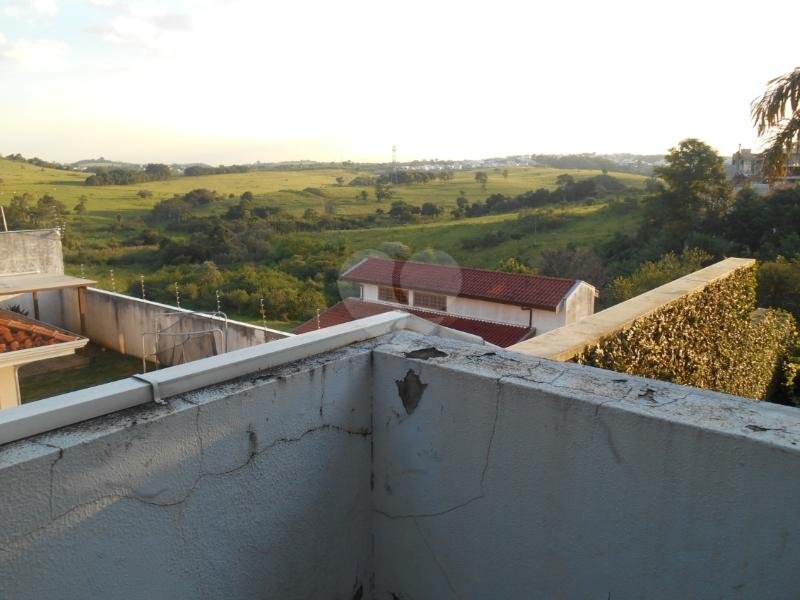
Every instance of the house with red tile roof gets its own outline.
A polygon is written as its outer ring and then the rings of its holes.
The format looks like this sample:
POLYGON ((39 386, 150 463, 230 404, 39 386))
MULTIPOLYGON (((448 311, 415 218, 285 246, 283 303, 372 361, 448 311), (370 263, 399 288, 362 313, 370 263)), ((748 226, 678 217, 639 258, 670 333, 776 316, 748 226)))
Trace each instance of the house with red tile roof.
POLYGON ((451 328, 475 334, 496 345, 506 347, 533 336, 574 322, 593 313, 597 291, 593 286, 581 280, 527 275, 427 263, 383 259, 370 257, 363 260, 342 274, 341 279, 356 284, 359 290, 359 298, 348 298, 297 328, 297 334, 393 310, 403 310, 451 328))

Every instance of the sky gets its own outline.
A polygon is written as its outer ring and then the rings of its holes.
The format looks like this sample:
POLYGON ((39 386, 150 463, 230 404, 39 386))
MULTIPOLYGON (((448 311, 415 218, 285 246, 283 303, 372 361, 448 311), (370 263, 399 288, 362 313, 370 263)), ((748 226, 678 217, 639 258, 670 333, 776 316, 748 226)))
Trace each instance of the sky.
POLYGON ((0 154, 17 153, 65 162, 100 157, 135 162, 202 162, 217 164, 283 160, 388 161, 396 144, 398 160, 474 158, 536 153, 619 152, 662 154, 686 137, 699 137, 727 156, 739 146, 759 148, 749 115, 751 101, 763 92, 767 81, 800 65, 796 31, 800 2, 672 1, 487 1, 221 0, 120 1, 116 0, 0 0, 0 154))

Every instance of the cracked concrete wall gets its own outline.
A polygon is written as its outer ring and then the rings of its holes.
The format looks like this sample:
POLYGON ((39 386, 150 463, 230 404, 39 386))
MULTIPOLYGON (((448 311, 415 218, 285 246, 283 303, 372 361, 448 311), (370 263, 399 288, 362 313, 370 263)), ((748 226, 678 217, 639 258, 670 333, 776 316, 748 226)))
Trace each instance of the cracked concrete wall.
POLYGON ((349 598, 367 586, 372 572, 370 538, 370 449, 371 443, 370 350, 352 348, 180 397, 163 406, 149 404, 0 448, 0 597, 19 599, 147 598, 160 599, 228 598, 349 598))
MULTIPOLYGON (((177 364, 221 353, 223 347, 222 334, 190 335, 194 332, 222 329, 225 336, 225 348, 230 351, 288 337, 286 333, 241 322, 229 320, 226 328, 223 321, 163 304, 94 288, 88 288, 86 295, 88 317, 86 335, 95 343, 126 355, 142 358, 143 348, 142 333, 154 331, 157 323, 160 329, 179 336, 162 335, 160 345, 160 360, 166 364, 177 364)), ((65 326, 73 331, 80 331, 80 323, 77 298, 73 290, 64 290, 61 297, 64 313, 68 318, 65 326)), ((148 360, 153 360, 153 354, 156 350, 154 335, 146 335, 144 341, 144 347, 148 360)))
POLYGON ((800 413, 793 409, 450 340, 401 332, 173 399, 167 406, 146 405, 0 448, 0 598, 316 598, 420 600, 430 598, 791 598, 800 586, 800 510, 800 413))
POLYGON ((793 408, 754 404, 739 398, 583 367, 404 334, 377 348, 374 355, 374 485, 375 597, 414 600, 426 598, 776 598, 793 596, 800 585, 800 511, 796 510, 800 489, 800 412, 793 408), (409 414, 398 391, 412 372, 419 380, 415 409, 409 414), (433 344, 440 352, 416 352, 427 359, 408 359, 407 354, 433 344))

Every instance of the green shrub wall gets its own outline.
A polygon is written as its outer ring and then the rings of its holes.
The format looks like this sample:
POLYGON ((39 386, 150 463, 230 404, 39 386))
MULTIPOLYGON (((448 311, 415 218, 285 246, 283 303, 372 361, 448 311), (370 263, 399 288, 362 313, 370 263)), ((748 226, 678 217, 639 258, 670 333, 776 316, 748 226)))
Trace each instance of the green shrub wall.
POLYGON ((788 312, 777 310, 756 310, 756 267, 745 267, 735 271, 730 275, 636 320, 628 327, 607 336, 575 357, 573 361, 611 370, 739 395, 760 400, 766 398, 775 387, 785 359, 796 342, 797 332, 794 319, 788 312))

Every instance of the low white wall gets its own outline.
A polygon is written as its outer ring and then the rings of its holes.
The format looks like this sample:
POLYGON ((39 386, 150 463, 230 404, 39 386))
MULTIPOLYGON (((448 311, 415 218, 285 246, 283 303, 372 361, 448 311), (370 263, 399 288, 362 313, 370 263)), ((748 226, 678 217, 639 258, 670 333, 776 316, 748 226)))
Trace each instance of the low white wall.
POLYGON ((374 486, 375 598, 665 598, 793 598, 800 587, 800 510, 800 411, 576 365, 533 360, 517 354, 416 339, 404 347, 397 341, 374 352, 374 486), (425 360, 409 360, 406 351, 431 345, 447 355, 425 360), (399 393, 401 385, 417 397, 417 406, 409 415, 399 393))
POLYGON ((44 230, 16 231, 0 232, 0 274, 33 272, 64 273, 62 248, 60 235, 57 229, 48 229, 44 230))
MULTIPOLYGON (((65 317, 62 299, 62 294, 70 294, 74 295, 78 292, 72 288, 67 290, 46 291, 39 293, 39 313, 41 321, 52 324, 58 327, 65 327, 65 317)), ((21 309, 25 310, 30 318, 34 318, 35 315, 32 294, 24 294, 4 295, 0 296, 0 308, 5 309, 14 305, 19 305, 21 309)), ((77 312, 77 304, 75 309, 77 312)))
POLYGON ((237 384, 229 384, 159 406, 153 404, 92 421, 90 426, 77 426, 0 448, 0 598, 19 600, 83 600, 87 598, 119 599, 190 600, 201 598, 357 598, 359 587, 366 598, 372 571, 370 541, 370 352, 362 350, 341 352, 335 365, 307 361, 237 384))
MULTIPOLYGON (((229 320, 226 328, 223 320, 178 309, 167 305, 89 287, 86 294, 86 334, 93 342, 126 355, 142 358, 142 332, 154 331, 157 322, 162 330, 171 325, 168 332, 185 334, 216 328, 222 329, 225 333, 227 351, 251 346, 292 335, 279 331, 229 320), (181 314, 167 316, 165 312, 181 314)), ((222 351, 219 334, 207 334, 189 339, 184 335, 174 337, 162 336, 161 348, 176 343, 183 343, 183 356, 187 361, 216 354, 222 351)), ((80 331, 80 323, 76 293, 72 290, 63 290, 62 295, 66 327, 73 331, 80 331)), ((150 360, 155 349, 155 336, 149 335, 145 339, 145 350, 150 360)), ((171 365, 172 352, 168 356, 161 354, 161 361, 171 365)))
POLYGON ((792 598, 800 587, 800 510, 800 414, 799 410, 499 350, 400 331, 389 336, 184 395, 163 406, 150 404, 0 447, 0 597, 5 598, 283 598, 468 598, 792 598))

